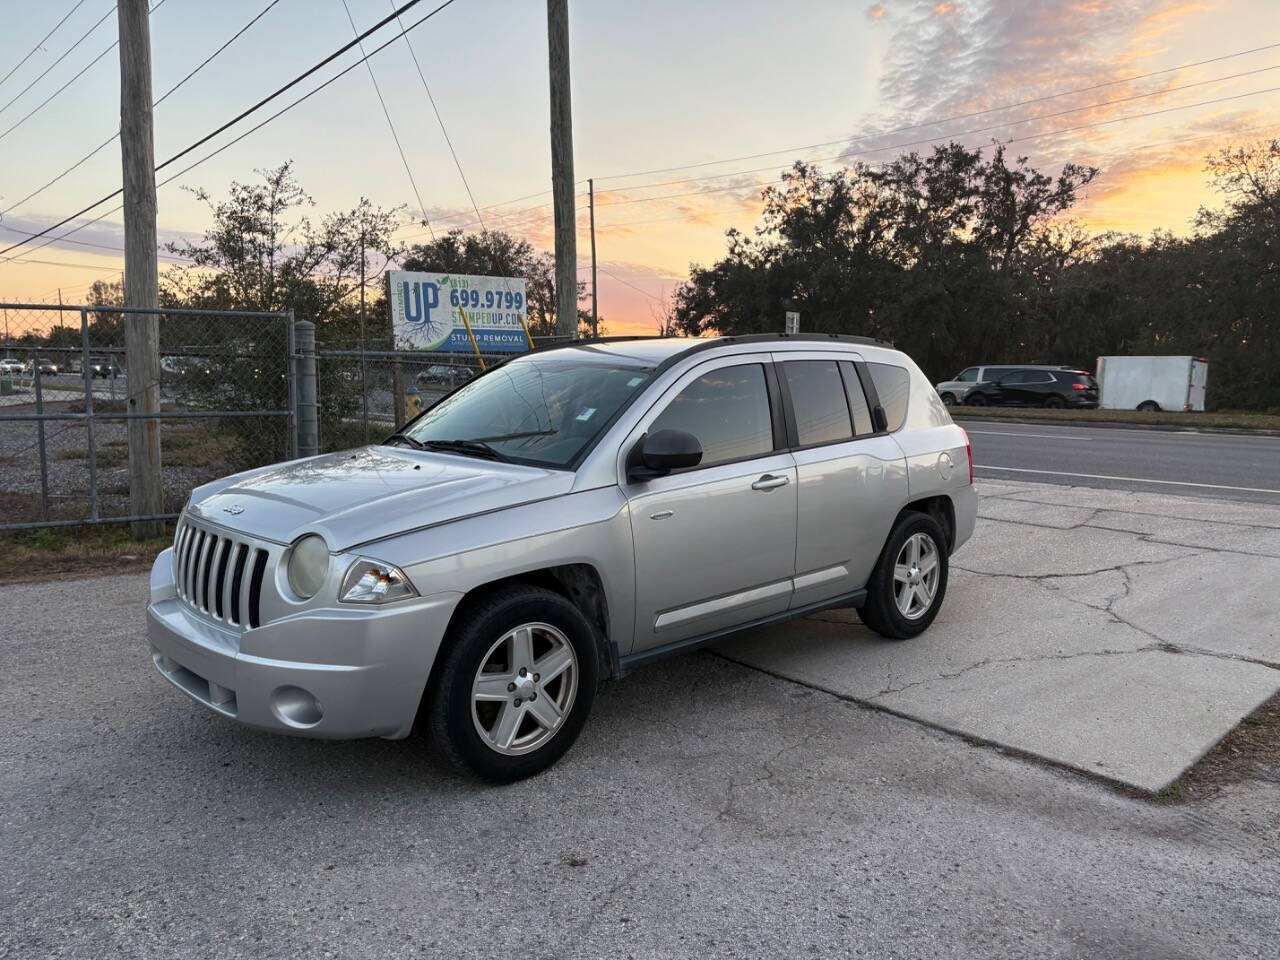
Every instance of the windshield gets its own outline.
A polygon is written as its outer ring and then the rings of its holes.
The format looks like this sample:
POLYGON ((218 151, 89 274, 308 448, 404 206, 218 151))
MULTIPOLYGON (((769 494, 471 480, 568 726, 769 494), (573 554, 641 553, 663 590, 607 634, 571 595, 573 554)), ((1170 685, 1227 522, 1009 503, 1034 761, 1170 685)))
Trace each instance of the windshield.
MULTIPOLYGON (((616 412, 649 381, 650 368, 610 361, 605 362, 558 351, 542 357, 531 356, 511 363, 478 378, 438 403, 402 431, 410 442, 430 448, 464 441, 484 445, 503 459, 554 467, 565 467, 590 445, 616 412)), ((455 446, 450 452, 468 452, 455 446)))

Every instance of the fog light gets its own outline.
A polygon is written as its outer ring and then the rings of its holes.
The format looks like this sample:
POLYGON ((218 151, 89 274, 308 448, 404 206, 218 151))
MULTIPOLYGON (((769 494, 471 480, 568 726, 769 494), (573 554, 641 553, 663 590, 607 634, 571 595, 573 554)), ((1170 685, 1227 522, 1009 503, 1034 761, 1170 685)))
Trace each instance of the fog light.
POLYGON ((303 728, 314 726, 321 720, 323 713, 321 706, 314 696, 302 688, 295 686, 284 686, 276 689, 271 698, 273 711, 282 722, 292 727, 303 728))

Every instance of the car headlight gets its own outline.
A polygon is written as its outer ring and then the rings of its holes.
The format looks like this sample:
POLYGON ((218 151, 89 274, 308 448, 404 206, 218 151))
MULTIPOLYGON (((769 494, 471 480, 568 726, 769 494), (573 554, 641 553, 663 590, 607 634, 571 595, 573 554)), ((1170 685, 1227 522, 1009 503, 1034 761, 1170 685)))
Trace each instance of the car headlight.
POLYGON ((344 578, 340 594, 341 602, 378 604, 415 596, 417 592, 404 573, 394 565, 362 558, 352 564, 344 578))
POLYGON ((327 575, 329 563, 329 550, 323 538, 318 535, 312 534, 301 538, 292 546, 288 563, 288 578, 290 587, 297 596, 303 599, 309 599, 317 593, 323 584, 327 575))

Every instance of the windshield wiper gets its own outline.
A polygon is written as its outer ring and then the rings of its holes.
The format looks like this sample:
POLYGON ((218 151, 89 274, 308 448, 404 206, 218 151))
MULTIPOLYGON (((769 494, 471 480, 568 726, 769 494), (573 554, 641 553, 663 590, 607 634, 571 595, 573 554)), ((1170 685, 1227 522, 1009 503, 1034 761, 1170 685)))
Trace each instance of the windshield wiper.
POLYGON ((425 448, 423 444, 415 438, 403 433, 396 433, 384 440, 384 445, 394 445, 395 442, 400 441, 420 450, 425 448))
POLYGON ((482 442, 486 443, 554 435, 558 432, 552 428, 545 430, 541 430, 520 432, 479 438, 474 438, 472 442, 482 442))
POLYGON ((511 462, 509 458, 481 440, 463 439, 433 439, 418 443, 421 449, 460 453, 466 455, 503 462, 511 462))

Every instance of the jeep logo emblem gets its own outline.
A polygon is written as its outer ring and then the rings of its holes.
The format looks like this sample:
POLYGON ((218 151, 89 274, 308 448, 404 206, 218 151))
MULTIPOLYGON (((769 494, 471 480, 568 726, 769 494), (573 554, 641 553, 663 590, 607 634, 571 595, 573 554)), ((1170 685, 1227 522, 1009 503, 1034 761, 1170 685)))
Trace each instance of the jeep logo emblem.
POLYGON ((231 504, 223 507, 223 511, 232 515, 238 515, 244 512, 244 507, 239 504, 231 504))

